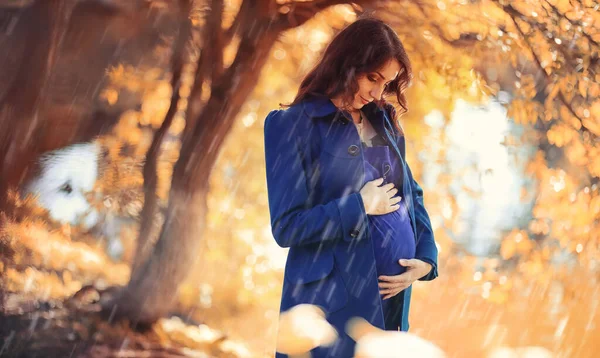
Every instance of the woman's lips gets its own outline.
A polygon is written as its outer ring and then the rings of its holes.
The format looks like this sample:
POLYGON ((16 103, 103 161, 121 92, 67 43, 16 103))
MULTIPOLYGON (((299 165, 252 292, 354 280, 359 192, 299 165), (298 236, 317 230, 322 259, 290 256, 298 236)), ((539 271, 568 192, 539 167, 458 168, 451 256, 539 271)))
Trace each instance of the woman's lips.
POLYGON ((359 96, 361 99, 363 103, 364 104, 368 104, 370 101, 365 100, 362 96, 359 96))

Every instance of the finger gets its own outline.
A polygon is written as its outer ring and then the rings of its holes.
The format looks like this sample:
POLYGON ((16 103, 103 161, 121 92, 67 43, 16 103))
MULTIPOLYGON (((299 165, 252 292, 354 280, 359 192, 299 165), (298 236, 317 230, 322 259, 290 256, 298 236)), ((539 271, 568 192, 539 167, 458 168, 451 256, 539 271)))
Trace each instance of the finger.
POLYGON ((400 205, 393 205, 388 207, 390 208, 390 209, 388 213, 391 212, 392 212, 396 211, 400 209, 400 205))
POLYGON ((396 278, 396 280, 392 282, 400 283, 404 283, 411 282, 412 274, 411 272, 407 271, 403 273, 394 277, 396 278))
POLYGON ((400 265, 406 267, 412 267, 416 266, 416 261, 412 259, 400 259, 399 262, 400 265))
POLYGON ((394 292, 386 294, 383 298, 385 300, 393 297, 395 296, 400 292, 394 292))
POLYGON ((396 286, 398 287, 391 289, 386 289, 381 291, 387 291, 384 293, 388 294, 392 294, 395 295, 407 288, 410 285, 403 284, 399 286, 396 286))
POLYGON ((412 282, 410 281, 400 281, 402 282, 384 283, 389 286, 385 289, 391 289, 389 288, 397 289, 401 289, 404 287, 408 287, 408 285, 412 282))
POLYGON ((380 289, 396 289, 401 287, 402 283, 394 283, 384 282, 380 282, 378 285, 380 289))
POLYGON ((399 277, 401 280, 401 275, 391 276, 382 275, 378 277, 378 279, 384 282, 390 282, 394 283, 395 282, 399 282, 399 277))
POLYGON ((395 282, 394 277, 395 276, 388 276, 382 275, 378 277, 378 281, 379 280, 383 282, 395 282))
POLYGON ((381 294, 389 294, 391 293, 396 294, 400 292, 409 286, 403 285, 392 288, 382 289, 380 291, 381 294))
POLYGON ((390 198, 390 203, 391 205, 395 205, 399 203, 401 201, 401 197, 397 197, 393 198, 390 198))
POLYGON ((392 187, 392 189, 391 189, 387 192, 390 196, 391 197, 392 197, 397 194, 398 190, 396 187, 392 187))
POLYGON ((371 182, 377 185, 378 186, 379 186, 384 182, 384 178, 378 178, 371 181, 371 182))
POLYGON ((394 189, 394 185, 393 183, 390 183, 386 184, 380 187, 386 191, 384 192, 387 192, 391 190, 393 187, 394 189))

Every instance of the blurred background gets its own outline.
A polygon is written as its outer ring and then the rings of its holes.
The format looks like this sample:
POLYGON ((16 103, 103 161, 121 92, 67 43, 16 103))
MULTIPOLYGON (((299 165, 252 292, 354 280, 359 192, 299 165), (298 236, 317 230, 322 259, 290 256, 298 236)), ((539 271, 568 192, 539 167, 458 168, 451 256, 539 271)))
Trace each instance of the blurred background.
POLYGON ((410 321, 412 332, 438 345, 451 357, 482 357, 499 347, 543 346, 557 357, 595 357, 599 355, 600 239, 600 5, 597 1, 384 0, 311 0, 307 1, 243 0, 0 0, 0 337, 0 356, 88 357, 183 356, 254 357, 273 356, 286 250, 278 247, 271 236, 265 177, 263 131, 265 114, 294 98, 299 85, 334 34, 358 17, 367 14, 386 20, 400 36, 413 64, 414 80, 408 91, 409 112, 399 119, 407 138, 407 160, 423 188, 439 251, 439 279, 414 284, 410 321))

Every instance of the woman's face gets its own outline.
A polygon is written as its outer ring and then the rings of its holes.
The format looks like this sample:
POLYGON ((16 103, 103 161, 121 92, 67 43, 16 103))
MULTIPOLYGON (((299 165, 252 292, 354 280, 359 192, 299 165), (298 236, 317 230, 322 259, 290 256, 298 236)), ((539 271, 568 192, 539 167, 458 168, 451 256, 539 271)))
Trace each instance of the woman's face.
POLYGON ((396 78, 400 69, 400 63, 395 59, 393 59, 376 71, 364 73, 357 77, 358 86, 358 90, 354 97, 352 107, 356 109, 360 109, 368 103, 376 99, 381 99, 384 90, 388 84, 396 78))

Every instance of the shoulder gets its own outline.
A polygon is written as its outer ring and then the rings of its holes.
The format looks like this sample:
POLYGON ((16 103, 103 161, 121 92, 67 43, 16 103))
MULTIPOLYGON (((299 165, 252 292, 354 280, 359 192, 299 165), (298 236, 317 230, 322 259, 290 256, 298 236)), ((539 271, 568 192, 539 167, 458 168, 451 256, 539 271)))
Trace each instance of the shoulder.
POLYGON ((284 109, 275 109, 270 111, 265 118, 265 135, 268 132, 277 132, 281 135, 285 133, 301 137, 305 137, 313 128, 314 124, 310 115, 308 114, 307 109, 310 105, 309 101, 305 100, 284 109))
POLYGON ((271 110, 266 117, 265 122, 276 122, 276 123, 293 121, 302 117, 306 117, 304 109, 302 103, 293 105, 287 108, 283 108, 271 110))
POLYGON ((311 98, 306 98, 288 107, 272 110, 269 114, 275 117, 286 118, 292 120, 301 117, 310 118, 315 110, 315 108, 320 108, 320 103, 319 99, 311 98))

